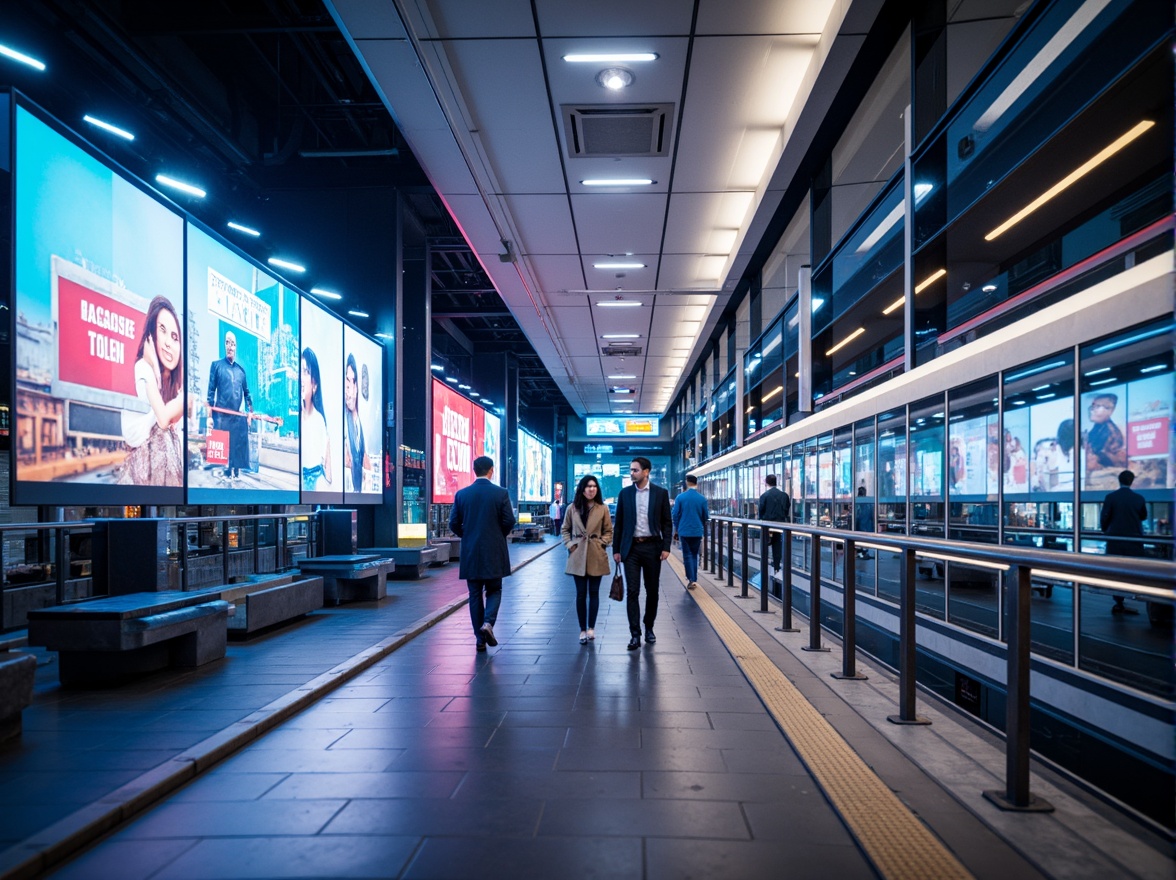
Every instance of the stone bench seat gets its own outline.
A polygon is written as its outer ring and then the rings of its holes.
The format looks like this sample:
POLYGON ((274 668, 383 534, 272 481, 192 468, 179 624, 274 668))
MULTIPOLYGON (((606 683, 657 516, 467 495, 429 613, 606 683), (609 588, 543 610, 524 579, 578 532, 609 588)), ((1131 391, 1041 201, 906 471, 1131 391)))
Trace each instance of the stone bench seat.
POLYGON ((304 576, 294 572, 279 574, 224 586, 200 589, 200 593, 229 602, 235 609, 227 620, 229 635, 246 636, 267 628, 305 615, 324 607, 324 579, 320 576, 304 576))
POLYGON ((332 555, 301 559, 297 563, 301 572, 305 575, 322 577, 323 583, 323 604, 337 605, 345 601, 377 601, 387 596, 386 580, 396 569, 395 562, 368 551, 360 554, 332 555))
POLYGON ((452 559, 449 541, 439 540, 434 540, 429 547, 435 551, 435 558, 430 564, 433 566, 443 566, 448 564, 452 559))
POLYGON ((36 662, 33 655, 2 650, 0 654, 0 743, 20 735, 22 728, 22 712, 32 701, 36 662))
POLYGON ((229 602, 199 593, 165 591, 146 593, 131 593, 70 605, 29 611, 28 644, 58 652, 59 679, 63 685, 103 684, 171 666, 196 667, 224 657, 227 643, 227 619, 232 610, 229 602))
POLYGON ((361 552, 375 554, 382 558, 394 561, 396 568, 392 577, 399 580, 412 579, 417 579, 424 576, 429 565, 436 561, 439 555, 438 547, 386 547, 364 548, 361 552))

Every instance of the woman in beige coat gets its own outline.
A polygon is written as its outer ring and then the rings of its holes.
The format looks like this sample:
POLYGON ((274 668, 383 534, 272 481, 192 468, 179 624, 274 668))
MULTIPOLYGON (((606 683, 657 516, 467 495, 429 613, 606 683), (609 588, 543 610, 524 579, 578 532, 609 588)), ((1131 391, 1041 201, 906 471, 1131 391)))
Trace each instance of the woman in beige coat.
POLYGON ((580 628, 580 643, 585 644, 594 638, 594 629, 599 607, 599 590, 602 577, 610 573, 611 562, 609 554, 613 530, 608 507, 602 502, 600 486, 595 475, 585 475, 578 484, 572 504, 565 510, 562 527, 562 539, 569 552, 565 573, 572 575, 576 586, 576 608, 580 628))

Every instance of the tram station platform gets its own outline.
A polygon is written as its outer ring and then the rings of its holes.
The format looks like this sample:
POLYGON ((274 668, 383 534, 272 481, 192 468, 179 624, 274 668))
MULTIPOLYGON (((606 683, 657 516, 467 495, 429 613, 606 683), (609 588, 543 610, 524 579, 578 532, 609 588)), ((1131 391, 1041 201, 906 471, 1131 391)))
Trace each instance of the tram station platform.
POLYGON ((230 643, 226 660, 193 670, 167 670, 116 689, 70 690, 58 687, 51 654, 39 653, 37 693, 24 718, 24 736, 0 749, 0 877, 153 878, 401 877, 410 878, 958 877, 1170 878, 1175 871, 1169 842, 1045 768, 1034 766, 1033 791, 1055 805, 1054 813, 1003 813, 980 794, 1003 784, 1004 752, 998 739, 951 709, 922 696, 919 708, 930 726, 889 725, 898 701, 898 685, 886 670, 858 661, 866 681, 833 680, 842 663, 836 641, 827 637, 828 653, 805 652, 807 633, 777 633, 780 618, 702 574, 699 590, 687 591, 676 555, 663 566, 656 641, 630 653, 624 604, 609 601, 604 583, 595 640, 582 647, 561 544, 548 536, 541 543, 510 546, 516 574, 506 582, 493 648, 477 654, 456 566, 398 586, 382 601, 328 608, 248 642, 230 643))

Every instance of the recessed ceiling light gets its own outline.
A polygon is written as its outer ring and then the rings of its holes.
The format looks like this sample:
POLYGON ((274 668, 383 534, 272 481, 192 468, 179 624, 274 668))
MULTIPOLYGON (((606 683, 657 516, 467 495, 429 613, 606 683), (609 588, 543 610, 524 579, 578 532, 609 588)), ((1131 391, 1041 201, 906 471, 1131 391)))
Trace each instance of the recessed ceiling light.
POLYGON ((606 339, 634 339, 641 338, 639 334, 632 333, 634 334, 603 334, 601 338, 606 339))
POLYGON ((571 53, 563 56, 563 61, 571 63, 614 63, 652 61, 660 57, 655 53, 571 53))
POLYGON ((310 293, 319 297, 334 300, 341 300, 342 296, 335 292, 315 287, 310 289, 310 293))
POLYGON ((361 310, 348 310, 348 314, 355 317, 362 318, 366 318, 370 317, 369 313, 361 310))
POLYGON ((472 387, 470 385, 462 383, 458 385, 459 389, 464 390, 468 390, 472 387))
POLYGON ((37 59, 22 53, 3 45, 0 45, 0 54, 11 59, 27 65, 43 72, 46 68, 45 64, 37 59))
POLYGON ((607 378, 610 379, 615 380, 630 379, 634 379, 637 377, 634 375, 624 374, 608 375, 607 378))
POLYGON ((642 303, 634 301, 601 301, 596 303, 597 306, 606 308, 617 307, 627 308, 632 307, 640 307, 642 303))
POLYGON ((199 198, 204 198, 207 194, 205 190, 188 183, 179 180, 163 174, 159 174, 154 178, 158 183, 199 198))
POLYGON ((648 178, 602 178, 600 179, 587 179, 580 181, 583 186, 647 186, 656 183, 656 181, 648 178))
POLYGON ((997 284, 987 284, 982 287, 982 292, 989 293, 993 292, 997 290, 997 284))
POLYGON ((444 372, 444 366, 437 364, 431 364, 431 370, 437 372, 444 372))
POLYGON ((87 114, 83 118, 84 121, 96 127, 104 130, 128 141, 132 141, 136 138, 132 133, 126 130, 87 114))
POLYGON ((305 267, 299 264, 279 258, 272 257, 267 260, 269 264, 292 271, 301 273, 306 271, 305 267))
POLYGON ((471 391, 470 394, 471 397, 476 398, 480 397, 480 396, 479 392, 473 391, 471 391))
POLYGON ((260 237, 261 233, 257 230, 234 221, 227 222, 227 227, 251 236, 254 237, 260 237))
POLYGON ((614 91, 629 87, 634 81, 634 76, 632 72, 624 68, 616 67, 603 69, 597 74, 596 79, 601 86, 614 91))
POLYGON ((448 383, 453 384, 457 384, 459 380, 455 377, 446 377, 445 380, 448 383))
POLYGON ((636 262, 605 262, 601 263, 594 263, 593 266, 598 269, 634 269, 645 268, 647 264, 636 262))

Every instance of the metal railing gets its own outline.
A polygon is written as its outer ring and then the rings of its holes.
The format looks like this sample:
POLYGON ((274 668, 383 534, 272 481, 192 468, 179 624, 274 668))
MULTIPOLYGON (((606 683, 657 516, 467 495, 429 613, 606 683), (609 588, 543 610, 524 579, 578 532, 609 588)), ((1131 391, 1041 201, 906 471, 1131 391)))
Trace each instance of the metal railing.
POLYGON ((997 545, 968 544, 941 539, 878 534, 712 515, 708 539, 703 542, 702 565, 722 584, 726 571, 726 585, 733 588, 736 551, 742 560, 740 599, 748 596, 749 533, 754 528, 760 536, 760 610, 767 613, 769 597, 767 551, 771 533, 782 532, 781 574, 782 632, 800 632, 792 626, 793 535, 808 537, 809 557, 809 643, 803 650, 821 651, 821 543, 844 547, 844 588, 842 612, 843 665, 836 678, 862 679, 856 670, 856 565, 847 563, 863 548, 900 554, 898 609, 898 652, 899 712, 887 719, 897 724, 928 724, 916 711, 916 557, 997 570, 1007 576, 1007 597, 1001 610, 1006 640, 1006 789, 983 792, 986 797, 1004 810, 1037 811, 1053 809, 1047 802, 1029 792, 1030 730, 1030 601, 1034 576, 1076 582, 1106 593, 1126 593, 1165 603, 1176 602, 1176 565, 1169 561, 1100 556, 997 545), (736 526, 741 537, 738 549, 735 544, 736 526))
POLYGON ((15 624, 9 620, 9 603, 2 593, 12 590, 53 587, 54 604, 60 605, 70 601, 68 594, 68 581, 87 578, 89 574, 79 574, 78 578, 70 578, 71 553, 69 549, 71 536, 91 533, 92 524, 87 521, 31 523, 0 524, 0 633, 12 628, 15 624), (12 554, 9 549, 10 535, 27 533, 26 545, 16 566, 10 564, 12 554), (21 579, 13 581, 13 575, 17 575, 21 579), (37 578, 37 568, 43 576, 37 578))
POLYGON ((315 556, 317 517, 303 513, 272 513, 223 516, 185 517, 170 520, 169 529, 173 526, 177 528, 177 540, 173 551, 178 559, 181 590, 188 590, 190 585, 190 558, 192 549, 189 542, 190 526, 196 526, 198 536, 200 523, 219 524, 219 552, 221 567, 221 583, 229 583, 231 578, 230 563, 232 554, 252 550, 252 573, 261 573, 261 553, 260 526, 263 521, 273 521, 274 539, 269 545, 274 548, 274 572, 290 568, 288 564, 291 545, 305 546, 305 557, 315 556), (305 538, 290 542, 290 522, 306 522, 305 538), (253 536, 249 547, 242 547, 240 538, 245 531, 245 523, 253 523, 253 536), (238 539, 235 546, 231 538, 234 528, 238 539))

